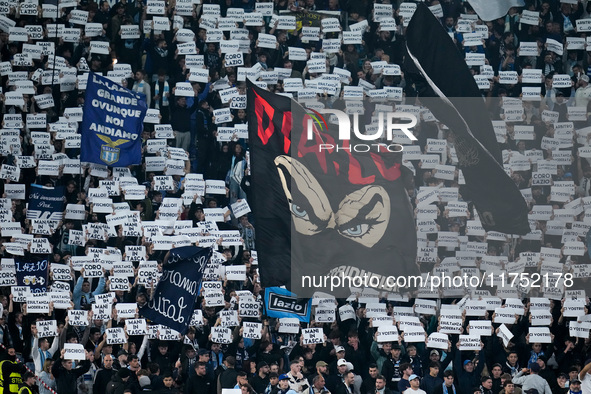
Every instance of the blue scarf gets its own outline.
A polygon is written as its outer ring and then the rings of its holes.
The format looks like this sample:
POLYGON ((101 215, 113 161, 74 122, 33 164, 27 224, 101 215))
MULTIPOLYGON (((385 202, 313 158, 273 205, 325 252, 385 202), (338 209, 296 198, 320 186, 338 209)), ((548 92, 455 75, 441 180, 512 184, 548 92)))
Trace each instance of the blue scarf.
POLYGON ((520 369, 519 370, 519 365, 517 362, 515 367, 513 367, 507 362, 506 361, 506 365, 511 371, 511 375, 514 376, 518 373, 520 369))
MULTIPOLYGON (((447 386, 446 386, 444 382, 442 385, 443 390, 443 394, 449 394, 447 386)), ((453 394, 456 394, 456 390, 454 385, 452 383, 452 390, 453 394)))
POLYGON ((530 353, 530 358, 528 362, 528 366, 534 363, 536 363, 539 357, 544 355, 544 353, 542 350, 540 353, 536 353, 532 350, 530 353))

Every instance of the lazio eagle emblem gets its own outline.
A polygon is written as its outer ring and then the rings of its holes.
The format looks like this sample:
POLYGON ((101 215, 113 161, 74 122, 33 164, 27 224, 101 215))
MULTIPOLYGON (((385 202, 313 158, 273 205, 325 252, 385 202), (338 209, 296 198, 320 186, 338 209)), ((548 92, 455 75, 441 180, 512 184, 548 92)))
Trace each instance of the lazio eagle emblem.
POLYGON ((107 145, 101 145, 100 159, 108 165, 110 165, 118 161, 120 154, 120 149, 116 147, 130 141, 125 139, 119 139, 115 141, 111 140, 109 137, 102 135, 97 135, 97 137, 104 141, 107 145))

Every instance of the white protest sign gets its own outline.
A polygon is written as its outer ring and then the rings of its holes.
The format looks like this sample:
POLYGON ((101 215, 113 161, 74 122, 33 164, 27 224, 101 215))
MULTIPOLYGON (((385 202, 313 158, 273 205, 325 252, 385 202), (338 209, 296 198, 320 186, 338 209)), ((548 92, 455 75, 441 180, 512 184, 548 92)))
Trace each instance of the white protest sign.
POLYGON ((257 339, 261 339, 262 335, 262 323, 248 322, 244 322, 242 323, 243 329, 243 337, 246 338, 257 340, 257 339))
POLYGON ((306 328, 302 330, 303 339, 303 343, 304 345, 313 344, 319 344, 324 343, 324 334, 321 328, 306 328))
POLYGON ((212 327, 211 332, 211 341, 214 343, 224 344, 228 344, 232 342, 232 338, 231 331, 229 328, 223 327, 212 327))
POLYGON ((58 335, 57 328, 57 320, 42 320, 36 322, 37 334, 38 338, 54 337, 58 335))
POLYGON ((115 327, 117 328, 108 328, 106 329, 107 339, 107 344, 123 344, 127 342, 124 329, 120 327, 115 327))
POLYGON ((529 343, 552 343, 551 333, 549 327, 529 327, 529 343))
POLYGON ((448 340, 448 335, 444 333, 434 332, 429 335, 429 336, 427 340, 427 347, 429 348, 433 348, 438 349, 447 350, 449 345, 448 344, 449 338, 448 340))
POLYGON ((81 344, 69 343, 65 343, 64 346, 65 351, 64 356, 64 360, 74 360, 81 361, 86 360, 86 352, 83 345, 81 344))
POLYGON ((282 333, 290 333, 295 334, 299 333, 300 327, 300 323, 299 319, 295 318, 280 318, 279 321, 279 332, 282 333))
POLYGON ((480 336, 470 335, 460 335, 459 338, 459 350, 462 351, 479 351, 481 350, 480 341, 480 336))

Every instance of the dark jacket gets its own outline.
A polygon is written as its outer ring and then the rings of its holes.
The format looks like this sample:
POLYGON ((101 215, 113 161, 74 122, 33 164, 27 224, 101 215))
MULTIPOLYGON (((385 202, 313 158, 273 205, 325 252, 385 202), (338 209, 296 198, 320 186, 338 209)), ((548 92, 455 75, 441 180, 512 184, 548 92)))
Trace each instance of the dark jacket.
POLYGON ((19 364, 11 360, 4 360, 0 362, 0 377, 5 387, 3 393, 17 393, 19 388, 22 383, 22 374, 26 372, 26 370, 23 364, 19 364), (12 373, 15 375, 11 377, 12 373))
POLYGON ((142 394, 158 394, 159 392, 159 391, 154 389, 151 384, 146 386, 144 386, 139 393, 142 394))
MULTIPOLYGON (((347 390, 347 388, 344 382, 340 382, 337 386, 335 392, 332 394, 349 394, 349 390, 347 390)), ((351 392, 353 392, 353 388, 351 388, 351 392)))
POLYGON ((441 386, 443 383, 443 379, 437 376, 435 377, 430 376, 432 375, 426 375, 421 381, 420 388, 425 391, 428 393, 426 394, 432 394, 437 386, 441 386))
POLYGON ((185 386, 185 394, 215 394, 215 389, 213 383, 210 378, 207 377, 207 375, 202 377, 196 374, 192 374, 189 378, 185 386))
POLYGON ((90 361, 86 360, 80 362, 79 366, 74 369, 68 370, 62 366, 63 359, 59 358, 52 366, 52 373, 56 381, 57 392, 61 394, 77 394, 77 379, 84 374, 90 369, 90 361))
POLYGON ((383 362, 381 374, 386 378, 387 386, 390 389, 394 391, 398 391, 398 382, 401 378, 402 374, 400 370, 400 360, 396 361, 390 358, 383 362), (392 379, 396 379, 393 381, 392 379))
MULTIPOLYGON (((436 386, 433 392, 433 394, 443 394, 443 384, 436 386)), ((448 389, 448 394, 453 394, 453 389, 448 389)), ((456 387, 456 392, 457 394, 458 390, 456 385, 454 382, 453 386, 456 387)))
POLYGON ((165 387, 159 391, 159 394, 179 394, 181 393, 180 390, 174 387, 168 388, 165 387))
POLYGON ((219 375, 219 380, 220 386, 222 389, 227 388, 231 389, 235 387, 237 380, 238 372, 233 368, 229 368, 225 370, 219 375))
MULTIPOLYGON (((371 376, 366 377, 368 378, 363 379, 363 381, 360 390, 361 394, 367 394, 369 393, 374 394, 376 389, 375 384, 377 379, 371 378, 371 376)), ((385 389, 389 391, 387 388, 385 389)))
POLYGON ((264 378, 261 378, 257 373, 251 380, 251 384, 256 393, 261 393, 265 393, 264 392, 268 385, 270 380, 269 380, 268 376, 264 378))
POLYGON ((121 377, 116 374, 115 374, 112 379, 107 385, 106 390, 106 394, 123 394, 124 390, 130 386, 130 381, 128 380, 127 382, 123 381, 121 377))
POLYGON ((485 360, 484 351, 479 352, 479 356, 478 365, 474 367, 474 370, 470 373, 466 372, 463 366, 462 360, 461 351, 457 351, 454 363, 454 370, 456 374, 459 385, 459 394, 466 394, 470 393, 473 388, 480 386, 480 378, 481 374, 486 362, 485 360))
POLYGON ((171 124, 174 131, 183 132, 191 132, 191 116, 198 108, 198 100, 196 99, 191 107, 188 106, 182 107, 179 106, 176 101, 179 96, 171 96, 171 102, 170 106, 171 116, 171 124))
POLYGON ((108 383, 110 382, 113 376, 117 372, 113 368, 109 369, 103 369, 98 370, 95 377, 95 381, 93 387, 93 393, 105 393, 107 388, 108 383))
POLYGON ((36 386, 30 387, 25 384, 23 384, 19 389, 18 394, 36 394, 38 393, 38 389, 36 386))

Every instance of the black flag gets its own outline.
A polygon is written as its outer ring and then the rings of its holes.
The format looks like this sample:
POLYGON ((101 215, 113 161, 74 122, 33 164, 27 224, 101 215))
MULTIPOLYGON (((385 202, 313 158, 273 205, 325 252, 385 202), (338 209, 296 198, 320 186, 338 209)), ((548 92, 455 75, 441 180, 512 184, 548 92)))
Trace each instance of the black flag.
MULTIPOLYGON (((397 287, 385 282, 388 275, 397 276, 419 275, 419 270, 416 261, 416 234, 412 208, 405 186, 407 171, 401 164, 401 152, 389 150, 392 145, 363 144, 354 137, 341 140, 341 135, 320 112, 300 106, 297 102, 251 86, 248 90, 248 118, 252 173, 251 202, 257 223, 257 247, 262 286, 288 285, 298 296, 307 297, 317 290, 349 295, 349 287, 370 287, 397 292, 397 287), (363 282, 338 282, 338 277, 365 278, 363 282), (319 276, 330 277, 330 283, 320 281, 319 276), (305 280, 314 274, 318 281, 305 280)), ((415 285, 398 283, 398 287, 408 290, 415 285)), ((329 112, 337 112, 348 120, 346 114, 333 108, 329 112)))
POLYGON ((203 272, 209 261, 212 253, 212 249, 193 246, 185 246, 171 249, 162 268, 162 275, 152 297, 148 303, 140 309, 140 315, 151 320, 152 322, 164 325, 173 329, 184 335, 188 328, 194 309, 194 305, 200 289, 203 272))
POLYGON ((425 4, 419 4, 407 28, 407 69, 416 71, 426 82, 425 89, 419 92, 421 96, 421 102, 429 108, 436 118, 449 127, 455 138, 454 145, 458 156, 459 166, 465 176, 466 184, 461 191, 462 195, 474 202, 485 230, 524 235, 530 232, 528 221, 528 207, 520 192, 499 163, 502 163, 501 154, 484 101, 476 83, 459 51, 437 19, 425 4))
POLYGON ((247 90, 247 114, 248 118, 251 177, 250 191, 248 198, 257 222, 256 245, 262 287, 282 286, 289 284, 291 267, 290 252, 291 247, 290 214, 278 174, 275 168, 274 160, 278 155, 290 152, 291 103, 289 98, 276 95, 252 87, 247 90))

